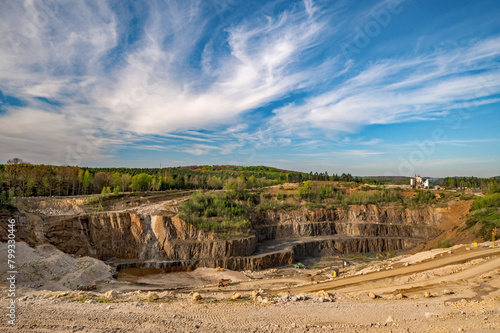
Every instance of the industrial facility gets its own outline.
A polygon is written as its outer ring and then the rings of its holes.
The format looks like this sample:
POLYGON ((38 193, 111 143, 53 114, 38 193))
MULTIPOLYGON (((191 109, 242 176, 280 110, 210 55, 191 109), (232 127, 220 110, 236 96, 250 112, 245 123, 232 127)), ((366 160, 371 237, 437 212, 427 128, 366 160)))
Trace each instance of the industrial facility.
POLYGON ((420 175, 416 174, 415 175, 412 179, 411 177, 410 183, 411 187, 415 189, 428 189, 429 187, 429 179, 425 179, 425 181, 420 175))

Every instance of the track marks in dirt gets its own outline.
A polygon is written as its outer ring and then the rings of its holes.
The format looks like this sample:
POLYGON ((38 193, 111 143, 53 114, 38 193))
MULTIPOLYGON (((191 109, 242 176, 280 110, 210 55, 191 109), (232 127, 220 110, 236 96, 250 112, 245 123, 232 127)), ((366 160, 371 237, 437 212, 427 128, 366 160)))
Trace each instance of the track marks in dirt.
POLYGON ((296 293, 314 292, 322 290, 333 290, 341 287, 363 283, 397 276, 406 275, 442 267, 448 265, 462 263, 477 258, 481 258, 500 254, 500 248, 494 248, 490 249, 479 249, 464 253, 447 257, 437 259, 405 267, 402 267, 390 270, 371 273, 365 275, 348 277, 348 278, 331 281, 307 286, 286 289, 283 291, 292 291, 296 293))

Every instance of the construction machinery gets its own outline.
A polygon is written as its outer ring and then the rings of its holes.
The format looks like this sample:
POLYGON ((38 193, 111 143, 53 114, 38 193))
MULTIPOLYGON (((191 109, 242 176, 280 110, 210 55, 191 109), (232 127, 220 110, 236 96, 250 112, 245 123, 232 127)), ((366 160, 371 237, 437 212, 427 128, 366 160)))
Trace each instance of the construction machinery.
POLYGON ((224 269, 220 267, 217 267, 216 270, 219 271, 224 271, 224 269))
POLYGON ((91 284, 93 285, 77 285, 77 290, 86 291, 95 290, 96 288, 96 284, 91 284))
POLYGON ((219 279, 217 283, 217 287, 224 287, 228 285, 233 281, 229 279, 219 279))
POLYGON ((300 263, 294 264, 294 266, 295 268, 300 269, 306 269, 306 266, 303 264, 299 262, 300 263))

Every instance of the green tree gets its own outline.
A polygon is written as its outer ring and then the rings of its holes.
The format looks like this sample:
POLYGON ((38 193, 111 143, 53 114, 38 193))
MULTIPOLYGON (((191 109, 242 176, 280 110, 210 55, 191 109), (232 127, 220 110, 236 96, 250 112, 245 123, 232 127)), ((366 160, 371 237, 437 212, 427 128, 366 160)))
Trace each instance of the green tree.
POLYGON ((130 186, 132 190, 137 191, 144 191, 150 188, 150 184, 152 183, 153 176, 143 173, 142 173, 132 177, 130 186))
POLYGON ((131 182, 132 176, 129 174, 125 173, 121 175, 121 181, 122 187, 121 185, 121 190, 126 192, 127 191, 129 190, 131 182))
POLYGON ((114 172, 111 177, 111 183, 115 188, 120 185, 122 184, 122 175, 118 172, 114 172))
POLYGON ((111 188, 109 187, 103 187, 101 193, 101 195, 105 195, 111 193, 111 188))
POLYGON ((6 191, 2 191, 0 195, 0 206, 5 205, 7 205, 9 202, 9 197, 6 191))
POLYGON ((83 183, 84 193, 87 194, 87 191, 91 183, 92 179, 92 177, 88 170, 86 170, 83 179, 83 183))

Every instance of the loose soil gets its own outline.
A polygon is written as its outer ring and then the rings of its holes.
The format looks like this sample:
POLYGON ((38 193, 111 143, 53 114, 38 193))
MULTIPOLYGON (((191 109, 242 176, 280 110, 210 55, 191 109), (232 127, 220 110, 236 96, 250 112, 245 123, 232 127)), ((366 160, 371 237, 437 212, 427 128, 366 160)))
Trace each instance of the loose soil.
MULTIPOLYGON (((234 332, 467 332, 500 332, 500 248, 488 248, 489 243, 483 243, 477 249, 469 244, 386 259, 354 257, 350 258, 350 265, 342 269, 338 264, 347 258, 324 258, 316 262, 321 268, 298 270, 292 267, 283 267, 256 272, 237 272, 198 268, 191 272, 165 273, 159 270, 123 270, 117 281, 108 280, 100 282, 98 291, 52 291, 20 286, 17 295, 17 323, 14 328, 6 323, 6 306, 2 306, 0 329, 4 332, 234 332), (220 277, 234 280, 228 287, 217 288, 215 283, 220 277), (117 297, 107 298, 105 291, 119 290, 117 297), (191 295, 196 291, 203 299, 194 302, 191 295), (262 296, 252 299, 252 292, 259 289, 262 296), (339 271, 339 277, 333 277, 333 270, 339 271), (375 299, 370 298, 369 293, 373 293, 375 299), (324 291, 318 296, 316 291, 324 291), (156 290, 154 294, 147 290, 156 290)), ((7 288, 2 288, 1 301, 7 305, 7 288)))

